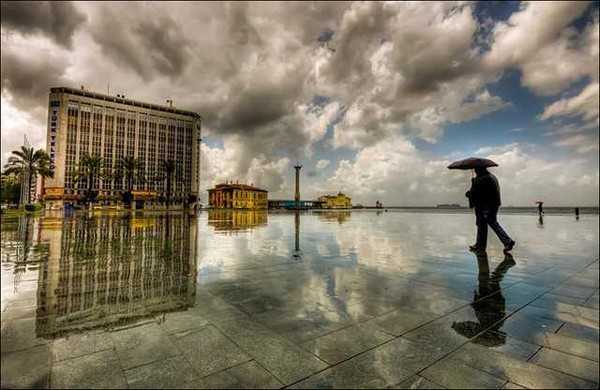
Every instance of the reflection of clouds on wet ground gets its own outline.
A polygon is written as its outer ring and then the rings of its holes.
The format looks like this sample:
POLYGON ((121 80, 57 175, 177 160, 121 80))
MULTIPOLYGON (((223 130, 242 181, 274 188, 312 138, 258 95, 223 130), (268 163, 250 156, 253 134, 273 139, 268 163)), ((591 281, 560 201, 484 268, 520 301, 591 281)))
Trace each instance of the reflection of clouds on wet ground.
MULTIPOLYGON (((44 356, 40 349, 52 354, 52 378, 78 379, 96 353, 122 363, 123 384, 158 370, 178 372, 191 364, 191 377, 209 375, 210 380, 199 387, 216 387, 226 371, 247 385, 258 387, 256 378, 270 378, 283 385, 324 386, 397 385, 417 373, 439 379, 429 365, 449 372, 460 366, 465 375, 476 369, 495 377, 488 383, 501 384, 507 381, 532 387, 584 387, 595 379, 584 366, 597 364, 598 311, 598 216, 586 216, 577 221, 570 217, 548 216, 543 229, 537 229, 535 215, 502 215, 501 222, 519 243, 514 251, 514 264, 502 255, 500 242, 491 236, 487 262, 466 251, 475 236, 474 216, 467 214, 349 211, 321 213, 302 212, 297 219, 293 213, 261 214, 242 212, 203 213, 192 219, 152 217, 134 220, 111 217, 82 220, 32 219, 29 224, 3 221, 2 252, 2 340, 14 360, 31 371, 31 356, 44 356), (52 324, 47 325, 48 291, 65 307, 65 314, 54 308, 52 324), (120 316, 128 319, 122 328, 112 324, 101 331, 97 326, 120 316), (81 335, 64 337, 56 330, 69 328, 79 326, 81 335), (248 371, 235 371, 239 364, 253 358, 257 365, 248 371), (101 305, 96 301, 102 294, 84 294, 89 290, 109 294, 101 305), (522 376, 529 370, 545 380, 522 376), (21 346, 32 354, 15 355, 21 346), (481 358, 470 360, 461 350, 481 358), (41 334, 54 334, 50 343, 41 334), (557 359, 566 360, 565 365, 556 365, 557 359), (535 355, 536 364, 525 363, 535 355), (176 366, 173 358, 182 355, 176 366)), ((169 375, 161 377, 167 387, 179 387, 182 383, 168 382, 169 375)))

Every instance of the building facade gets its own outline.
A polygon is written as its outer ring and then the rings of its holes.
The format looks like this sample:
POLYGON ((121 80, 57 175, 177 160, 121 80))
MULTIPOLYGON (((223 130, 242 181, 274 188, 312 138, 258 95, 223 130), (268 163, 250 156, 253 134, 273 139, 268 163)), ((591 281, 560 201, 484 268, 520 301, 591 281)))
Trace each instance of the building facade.
POLYGON ((151 208, 163 204, 167 195, 166 176, 162 162, 170 160, 174 161, 174 170, 171 174, 169 194, 172 204, 189 205, 195 203, 199 194, 201 130, 201 117, 198 113, 126 99, 122 96, 112 96, 71 88, 51 88, 49 98, 47 149, 55 169, 54 177, 46 179, 42 192, 48 208, 62 207, 66 203, 77 203, 88 188, 86 179, 76 180, 75 173, 84 154, 102 157, 103 171, 111 174, 95 180, 93 190, 97 192, 99 204, 118 204, 124 192, 129 191, 127 178, 123 177, 121 162, 124 157, 135 157, 139 162, 139 173, 133 181, 132 193, 137 208, 151 208))
POLYGON ((250 185, 240 184, 227 183, 215 185, 215 188, 208 190, 209 196, 209 207, 214 208, 245 209, 266 209, 268 205, 268 191, 250 185))
POLYGON ((318 201, 322 203, 322 208, 331 209, 346 209, 352 207, 351 198, 344 194, 340 192, 336 195, 325 195, 318 198, 318 201))

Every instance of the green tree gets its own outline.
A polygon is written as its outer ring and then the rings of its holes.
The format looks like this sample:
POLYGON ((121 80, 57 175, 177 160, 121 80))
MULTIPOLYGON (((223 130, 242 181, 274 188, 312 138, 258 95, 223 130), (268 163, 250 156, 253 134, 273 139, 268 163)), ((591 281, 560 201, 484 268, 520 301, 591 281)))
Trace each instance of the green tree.
POLYGON ((7 202, 13 204, 18 204, 20 199, 20 191, 21 187, 19 182, 19 178, 14 174, 6 175, 3 172, 1 175, 1 183, 0 202, 7 202))
POLYGON ((86 196, 86 202, 93 202, 96 197, 96 192, 94 192, 95 183, 97 179, 102 177, 103 159, 97 155, 91 155, 86 153, 81 157, 77 171, 75 173, 75 181, 86 180, 87 187, 86 196))
MULTIPOLYGON (((34 178, 38 176, 45 177, 53 177, 53 172, 49 155, 44 150, 40 149, 36 150, 32 147, 21 146, 21 149, 12 151, 13 155, 9 158, 5 167, 4 175, 9 175, 13 174, 19 177, 21 181, 27 179, 27 189, 31 189, 34 178)), ((20 200, 29 203, 31 202, 31 196, 30 191, 26 191, 25 199, 20 200)))
POLYGON ((128 156, 121 159, 120 164, 122 169, 123 175, 126 179, 127 185, 127 192, 124 199, 127 204, 131 204, 133 187, 134 182, 143 179, 143 174, 140 160, 130 156, 128 156))
POLYGON ((161 167, 164 172, 166 180, 166 204, 168 209, 170 204, 171 192, 171 183, 173 174, 175 171, 175 162, 172 160, 161 160, 161 167))

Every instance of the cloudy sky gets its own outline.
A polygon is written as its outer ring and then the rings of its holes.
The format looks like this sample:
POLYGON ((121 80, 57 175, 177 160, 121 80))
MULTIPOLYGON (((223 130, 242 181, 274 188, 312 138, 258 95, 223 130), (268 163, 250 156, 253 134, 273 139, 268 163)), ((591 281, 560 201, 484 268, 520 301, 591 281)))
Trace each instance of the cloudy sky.
POLYGON ((302 199, 340 190, 352 196, 354 203, 417 206, 455 202, 465 204, 464 193, 469 183, 469 172, 448 171, 445 167, 453 160, 474 155, 492 158, 501 166, 494 169, 501 182, 504 205, 532 205, 535 200, 545 200, 547 205, 599 205, 599 2, 367 3, 350 2, 290 3, 185 3, 1 2, 1 98, 2 164, 26 134, 33 144, 44 147, 48 92, 51 86, 83 86, 99 92, 121 93, 131 98, 160 104, 171 97, 177 107, 197 111, 204 117, 202 189, 229 179, 267 187, 271 198, 293 198, 293 164, 302 163, 302 199))

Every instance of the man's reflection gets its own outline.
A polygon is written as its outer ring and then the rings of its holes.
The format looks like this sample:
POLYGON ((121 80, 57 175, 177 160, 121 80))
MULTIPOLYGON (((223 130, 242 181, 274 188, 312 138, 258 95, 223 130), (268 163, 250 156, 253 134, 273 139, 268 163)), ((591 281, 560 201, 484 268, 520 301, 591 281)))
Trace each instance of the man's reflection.
POLYGON ((505 314, 505 299, 502 293, 500 284, 507 270, 516 264, 511 254, 506 254, 504 259, 490 275, 488 257, 484 253, 477 256, 478 267, 479 271, 478 278, 478 289, 474 293, 473 303, 471 305, 475 312, 478 322, 471 321, 457 322, 453 323, 452 328, 458 333, 468 338, 472 338, 483 332, 474 342, 489 346, 501 345, 505 343, 506 335, 500 330, 504 322, 505 314))

